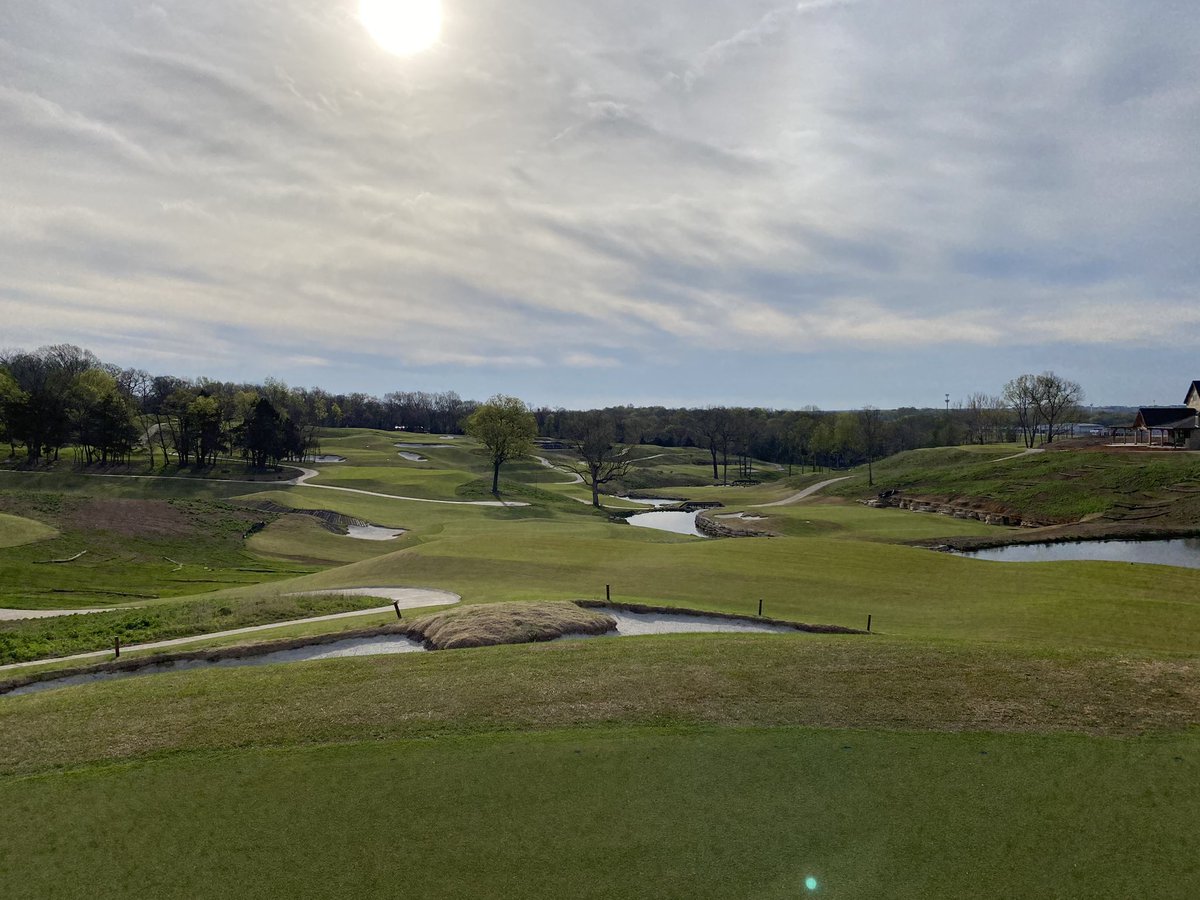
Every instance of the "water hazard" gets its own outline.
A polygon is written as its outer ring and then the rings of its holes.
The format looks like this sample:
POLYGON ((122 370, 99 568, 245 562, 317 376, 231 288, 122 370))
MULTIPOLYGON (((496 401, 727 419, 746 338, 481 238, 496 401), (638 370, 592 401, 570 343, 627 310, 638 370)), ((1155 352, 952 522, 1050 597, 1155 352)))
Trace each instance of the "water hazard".
POLYGON ((704 537, 703 533, 698 530, 696 523, 698 512, 666 511, 655 511, 629 516, 626 520, 630 525, 661 530, 684 535, 704 537))
MULTIPOLYGON (((360 637, 273 651, 261 654, 215 659, 185 659, 152 663, 134 669, 76 674, 26 685, 7 692, 6 696, 35 693, 48 690, 148 675, 203 669, 240 667, 427 651, 422 643, 403 635, 381 635, 370 637, 360 637)), ((788 626, 756 621, 685 613, 651 612, 644 613, 601 607, 597 610, 615 619, 616 628, 603 635, 565 635, 555 640, 666 634, 713 633, 797 634, 796 629, 788 626)))
POLYGON ((962 553, 973 558, 1009 562, 1098 561, 1109 561, 1200 568, 1200 538, 1171 539, 1135 541, 1124 540, 1090 541, 1064 543, 1012 545, 962 553))
POLYGON ((6 696, 33 693, 57 688, 116 680, 139 676, 200 669, 227 668, 364 656, 425 651, 421 643, 402 635, 383 635, 375 637, 363 637, 270 652, 258 655, 225 658, 217 660, 189 659, 154 663, 131 670, 78 674, 31 684, 10 690, 6 696))

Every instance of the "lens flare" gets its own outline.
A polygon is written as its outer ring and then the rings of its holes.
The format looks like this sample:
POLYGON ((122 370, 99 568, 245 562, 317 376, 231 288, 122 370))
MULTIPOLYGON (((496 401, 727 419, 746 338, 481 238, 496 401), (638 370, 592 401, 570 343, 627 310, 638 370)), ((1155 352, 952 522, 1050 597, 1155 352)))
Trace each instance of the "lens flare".
POLYGON ((818 887, 818 880, 814 877, 810 876, 805 879, 805 886, 807 890, 812 891, 816 891, 818 887))

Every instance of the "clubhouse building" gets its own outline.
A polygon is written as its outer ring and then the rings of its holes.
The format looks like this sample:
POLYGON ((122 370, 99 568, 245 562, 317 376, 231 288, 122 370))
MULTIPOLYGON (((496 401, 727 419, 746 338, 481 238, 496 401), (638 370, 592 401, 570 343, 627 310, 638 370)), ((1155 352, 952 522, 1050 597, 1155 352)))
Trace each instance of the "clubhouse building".
POLYGON ((1200 381, 1192 381, 1182 406, 1140 407, 1132 427, 1119 430, 1124 438, 1133 437, 1133 445, 1152 446, 1181 449, 1200 450, 1200 381))

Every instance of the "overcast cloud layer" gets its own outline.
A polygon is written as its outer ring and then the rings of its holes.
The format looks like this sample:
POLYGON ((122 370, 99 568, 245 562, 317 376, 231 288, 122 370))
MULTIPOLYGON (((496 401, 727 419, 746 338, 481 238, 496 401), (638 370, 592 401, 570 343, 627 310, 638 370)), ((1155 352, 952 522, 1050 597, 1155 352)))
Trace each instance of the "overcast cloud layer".
POLYGON ((946 391, 994 390, 1018 372, 1051 368, 1080 380, 1094 402, 1180 402, 1187 380, 1200 377, 1200 26, 1191 0, 1076 0, 1072 3, 909 0, 605 0, 446 0, 442 44, 415 58, 382 53, 357 22, 355 0, 158 1, 42 0, 0 6, 0 346, 75 341, 114 361, 184 374, 261 378, 377 392, 421 386, 483 396, 501 389, 540 404, 748 402, 779 406, 936 405, 946 391))

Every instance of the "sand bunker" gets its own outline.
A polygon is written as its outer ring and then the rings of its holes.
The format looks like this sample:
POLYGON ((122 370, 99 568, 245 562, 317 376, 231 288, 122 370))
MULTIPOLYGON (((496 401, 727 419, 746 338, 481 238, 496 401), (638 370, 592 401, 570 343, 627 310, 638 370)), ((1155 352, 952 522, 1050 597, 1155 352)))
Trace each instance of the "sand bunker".
POLYGON ((427 459, 415 453, 404 451, 400 451, 398 455, 406 460, 416 462, 422 462, 427 461, 427 459))
POLYGON ((389 541, 400 537, 407 532, 403 529, 394 529, 373 525, 349 525, 347 536, 353 539, 372 541, 389 541))
MULTIPOLYGON (((632 605, 614 606, 598 601, 507 603, 476 605, 350 635, 287 639, 257 646, 184 651, 170 658, 136 657, 54 677, 50 673, 30 676, 2 693, 15 695, 135 676, 211 668, 222 668, 414 652, 430 649, 451 649, 586 638, 697 633, 741 633, 780 634, 813 633, 860 634, 864 632, 837 626, 811 625, 723 614, 708 614, 632 605)), ((323 593, 364 594, 420 601, 420 605, 433 605, 428 595, 440 593, 459 599, 453 594, 407 588, 361 588, 323 593)))

